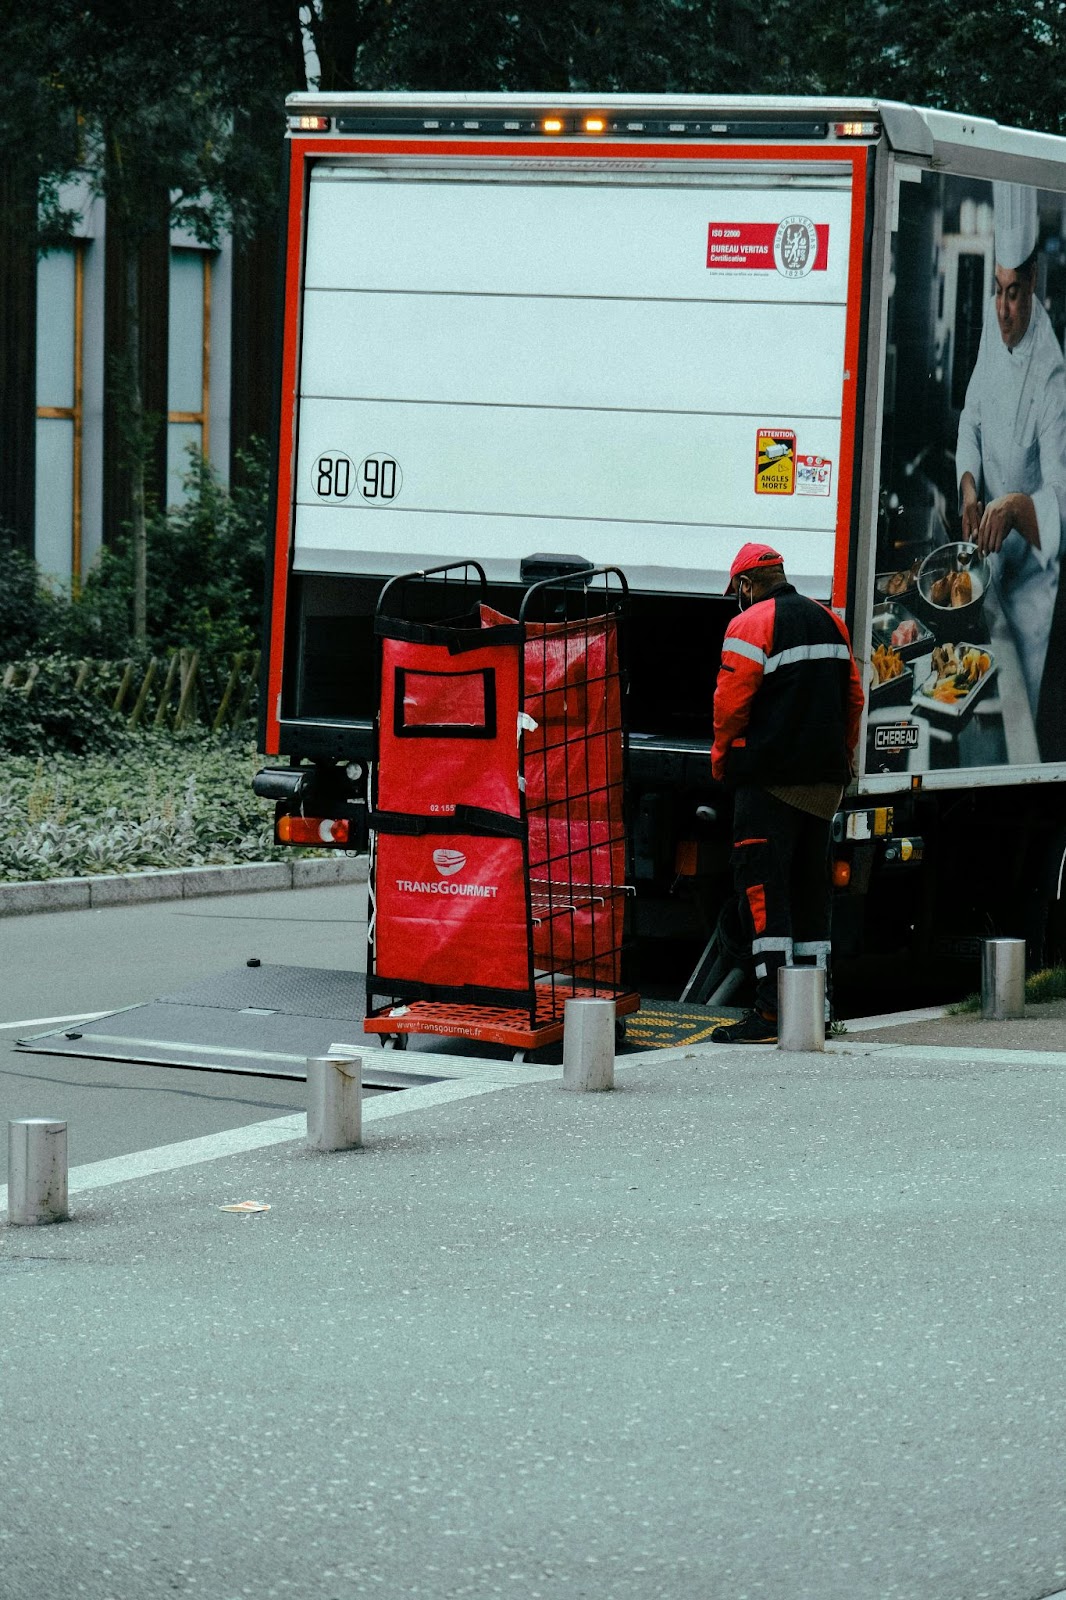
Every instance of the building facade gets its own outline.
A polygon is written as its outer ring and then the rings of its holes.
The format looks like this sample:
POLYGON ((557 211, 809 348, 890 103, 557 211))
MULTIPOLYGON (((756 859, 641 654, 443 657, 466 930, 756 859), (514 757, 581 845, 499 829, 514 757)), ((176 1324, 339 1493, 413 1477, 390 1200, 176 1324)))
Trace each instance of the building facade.
MULTIPOLYGON (((0 245, 0 378, 5 416, 0 445, 0 525, 36 558, 44 574, 62 585, 76 584, 89 570, 101 547, 130 516, 129 483, 113 378, 114 364, 123 354, 125 265, 120 248, 108 232, 106 202, 85 190, 64 196, 64 205, 78 217, 72 233, 61 245, 40 254, 17 222, 18 207, 9 207, 0 245)), ((156 504, 179 503, 193 445, 205 454, 223 482, 229 482, 235 452, 269 430, 273 338, 271 313, 274 248, 269 240, 238 251, 229 237, 210 249, 190 234, 174 228, 140 252, 140 375, 145 408, 155 422, 148 463, 148 488, 156 504)))

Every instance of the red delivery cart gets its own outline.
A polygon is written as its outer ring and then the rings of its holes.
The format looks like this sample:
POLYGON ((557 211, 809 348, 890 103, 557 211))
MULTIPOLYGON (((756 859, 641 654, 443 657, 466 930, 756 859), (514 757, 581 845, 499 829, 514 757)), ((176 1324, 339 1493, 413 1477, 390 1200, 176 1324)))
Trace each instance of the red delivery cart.
POLYGON ((371 792, 371 852, 366 1031, 400 1047, 413 1032, 489 1041, 523 1052, 562 1038, 565 1000, 574 997, 613 997, 618 1019, 639 1009, 639 996, 622 985, 628 917, 624 695, 619 653, 628 585, 616 567, 589 568, 545 578, 527 589, 515 618, 488 605, 485 569, 470 560, 396 577, 383 588, 375 616, 380 681, 371 792))

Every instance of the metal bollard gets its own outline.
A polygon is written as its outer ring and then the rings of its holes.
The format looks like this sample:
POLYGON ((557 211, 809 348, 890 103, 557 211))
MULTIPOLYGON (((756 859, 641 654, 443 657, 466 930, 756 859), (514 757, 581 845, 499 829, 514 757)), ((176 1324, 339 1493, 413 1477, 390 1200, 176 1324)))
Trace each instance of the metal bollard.
POLYGON ((8 1124, 8 1220, 11 1225, 37 1225, 59 1222, 68 1219, 67 1122, 41 1118, 11 1120, 8 1124))
POLYGON ((782 967, 778 973, 778 1049, 788 1051, 823 1052, 825 1043, 825 971, 819 968, 804 966, 800 967, 782 967))
POLYGON ((362 1059, 358 1058, 319 1057, 306 1059, 308 1095, 307 1122, 307 1140, 311 1148, 322 1152, 361 1147, 362 1059))
POLYGON ((982 947, 981 1015, 986 1020, 1023 1019, 1025 1012, 1025 941, 1017 938, 984 939, 982 947))
POLYGON ((614 1089, 614 1035, 616 1015, 615 1003, 612 999, 578 998, 565 1001, 564 1015, 563 1088, 577 1091, 600 1091, 614 1089))

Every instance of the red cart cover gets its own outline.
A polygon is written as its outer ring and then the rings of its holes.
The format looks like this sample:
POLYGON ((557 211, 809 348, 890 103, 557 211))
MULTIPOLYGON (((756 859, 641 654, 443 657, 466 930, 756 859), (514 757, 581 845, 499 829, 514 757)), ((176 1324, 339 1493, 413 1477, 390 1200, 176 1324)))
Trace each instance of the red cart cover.
POLYGON ((378 833, 375 846, 374 948, 376 976, 386 988, 390 980, 434 988, 512 991, 518 1004, 529 999, 529 952, 522 840, 447 833, 415 837, 378 833))
POLYGON ((623 754, 616 623, 612 617, 556 624, 526 624, 520 633, 514 621, 483 605, 479 614, 486 641, 479 644, 476 630, 433 628, 422 638, 384 636, 375 807, 373 976, 377 986, 399 993, 514 994, 516 1003, 532 1004, 530 968, 618 986, 623 924, 625 845, 622 815, 623 754), (520 784, 520 740, 525 806, 520 784))
POLYGON ((518 778, 517 722, 519 707, 517 645, 513 642, 451 652, 446 645, 386 637, 382 644, 382 682, 378 750, 377 807, 382 811, 446 817, 460 804, 518 817, 520 809, 518 778))
MULTIPOLYGON (((534 960, 538 969, 569 972, 580 979, 619 984, 624 915, 625 847, 623 800, 623 737, 616 619, 612 616, 574 622, 525 625, 523 708, 528 719, 523 735, 534 960)), ((486 622, 503 623, 503 615, 482 607, 486 622)))

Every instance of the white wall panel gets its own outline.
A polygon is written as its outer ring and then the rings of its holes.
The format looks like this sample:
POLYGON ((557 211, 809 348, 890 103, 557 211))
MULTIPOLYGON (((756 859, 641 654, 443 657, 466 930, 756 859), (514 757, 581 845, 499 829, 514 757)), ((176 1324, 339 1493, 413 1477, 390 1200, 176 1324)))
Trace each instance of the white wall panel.
POLYGON ((722 594, 730 565, 739 545, 752 536, 772 541, 782 553, 790 579, 808 593, 825 600, 830 594, 834 536, 830 531, 791 527, 783 510, 772 528, 754 530, 709 523, 699 527, 566 520, 543 517, 518 518, 342 508, 314 505, 300 509, 301 541, 293 561, 296 571, 339 573, 399 573, 446 561, 477 557, 492 579, 516 581, 521 557, 540 551, 578 553, 598 564, 619 564, 634 589, 722 594))
MULTIPOLYGON (((775 525, 782 500, 796 501, 786 519, 790 526, 832 527, 836 498, 755 494, 757 426, 747 418, 674 414, 307 400, 302 407, 297 483, 298 503, 317 503, 315 462, 322 452, 343 452, 356 466, 370 454, 385 453, 399 462, 403 482, 392 508, 637 521, 646 523, 726 521, 737 526, 775 525)), ((780 414, 765 422, 796 431, 799 450, 838 459, 839 424, 780 414)), ((354 479, 349 501, 361 503, 354 479)))
POLYGON ((37 271, 37 287, 39 311, 36 324, 36 396, 38 406, 73 407, 75 403, 75 251, 71 248, 57 248, 39 257, 37 271))
POLYGON ((705 175, 705 183, 533 180, 455 181, 348 167, 318 170, 311 185, 296 491, 295 563, 303 571, 392 571, 472 555, 512 578, 519 558, 538 549, 576 551, 599 563, 619 563, 644 587, 720 589, 738 543, 753 537, 778 542, 790 568, 813 593, 827 589, 833 558, 843 370, 850 200, 844 177, 705 175), (776 223, 795 214, 829 228, 828 268, 793 280, 778 272, 707 269, 707 235, 711 222, 776 223), (833 460, 832 492, 820 496, 756 494, 757 429, 792 428, 799 451, 833 460), (388 505, 369 505, 358 492, 359 463, 379 454, 400 463, 402 487, 388 505), (345 455, 343 498, 314 492, 325 483, 315 466, 324 453, 345 455))
POLYGON ((362 293, 322 290, 309 292, 305 298, 301 394, 515 404, 718 411, 749 414, 758 421, 801 404, 806 415, 840 416, 845 321, 841 307, 822 304, 796 305, 784 316, 766 304, 458 295, 362 293))
POLYGON ((550 178, 542 182, 425 180, 342 167, 317 169, 311 184, 306 281, 309 287, 524 294, 760 299, 780 303, 845 300, 851 203, 845 180, 781 175, 763 187, 723 185, 708 171, 704 187, 687 182, 656 188, 619 181, 572 183, 550 178), (707 269, 708 226, 713 222, 778 222, 798 214, 829 227, 828 269, 790 280, 775 270, 727 272, 707 269))
POLYGON ((38 418, 36 424, 35 505, 35 557, 43 573, 66 581, 71 577, 72 553, 74 421, 51 418, 38 418))
POLYGON ((204 283, 205 257, 202 251, 172 248, 170 254, 168 330, 168 407, 170 411, 200 412, 203 404, 204 283))

